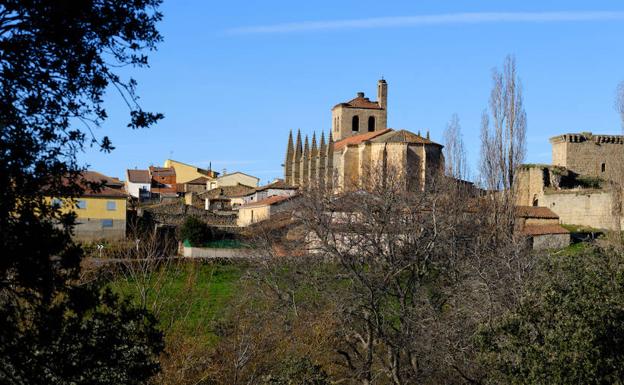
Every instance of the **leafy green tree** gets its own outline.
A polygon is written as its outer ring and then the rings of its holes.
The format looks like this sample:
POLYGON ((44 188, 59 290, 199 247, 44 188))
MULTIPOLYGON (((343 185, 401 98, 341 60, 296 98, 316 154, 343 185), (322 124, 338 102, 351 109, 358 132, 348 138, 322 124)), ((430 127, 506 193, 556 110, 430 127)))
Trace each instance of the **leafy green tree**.
POLYGON ((0 249, 0 383, 15 384, 37 383, 122 384, 142 383, 158 370, 157 358, 162 348, 161 338, 149 314, 135 310, 97 285, 78 285, 82 249, 70 239, 75 216, 63 213, 45 200, 50 196, 76 197, 85 186, 76 154, 90 145, 107 152, 114 148, 107 137, 97 138, 93 132, 107 117, 103 102, 104 92, 108 89, 117 90, 128 105, 130 112, 129 128, 147 127, 162 118, 162 114, 146 112, 137 104, 136 81, 122 78, 115 70, 123 66, 147 66, 146 52, 154 49, 161 38, 155 26, 162 16, 157 9, 161 0, 94 1, 45 0, 5 0, 0 3, 0 249))
POLYGON ((491 327, 484 328, 479 334, 478 340, 485 360, 495 368, 490 379, 492 383, 524 384, 529 383, 554 384, 621 384, 624 377, 624 257, 620 252, 595 248, 576 255, 562 255, 545 258, 537 270, 541 272, 531 283, 520 306, 491 327))
POLYGON ((211 232, 209 226, 198 218, 194 216, 188 216, 180 229, 180 235, 181 239, 190 241, 188 242, 193 246, 200 246, 211 239, 211 232))

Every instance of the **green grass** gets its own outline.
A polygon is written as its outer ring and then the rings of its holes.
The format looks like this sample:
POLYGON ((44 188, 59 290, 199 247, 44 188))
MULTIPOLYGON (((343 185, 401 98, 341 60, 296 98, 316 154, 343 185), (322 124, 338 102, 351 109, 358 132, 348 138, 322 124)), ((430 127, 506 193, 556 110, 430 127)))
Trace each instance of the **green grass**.
POLYGON ((573 256, 578 255, 583 253, 588 249, 592 247, 591 245, 586 242, 577 242, 579 243, 574 243, 563 249, 557 251, 555 254, 565 256, 573 256))
MULTIPOLYGON (((228 304, 235 294, 241 277, 246 269, 244 265, 217 263, 180 262, 182 263, 160 268, 148 277, 150 284, 142 286, 150 288, 146 307, 154 312, 157 316, 162 329, 167 333, 177 332, 197 338, 199 343, 213 343, 217 337, 214 332, 215 321, 222 320, 228 309, 228 304)), ((140 306, 140 286, 137 279, 130 279, 120 276, 110 284, 113 290, 125 296, 129 296, 140 306)))

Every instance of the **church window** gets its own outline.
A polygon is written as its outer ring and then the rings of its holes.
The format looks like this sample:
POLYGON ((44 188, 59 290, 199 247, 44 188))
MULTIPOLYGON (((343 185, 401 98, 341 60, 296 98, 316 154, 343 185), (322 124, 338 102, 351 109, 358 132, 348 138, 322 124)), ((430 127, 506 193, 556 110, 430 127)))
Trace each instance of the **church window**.
POLYGON ((607 164, 603 163, 601 165, 601 172, 605 172, 606 170, 606 165, 607 164))
POLYGON ((358 132, 359 130, 359 118, 356 114, 352 119, 352 131, 354 132, 358 132))
POLYGON ((375 131, 375 118, 374 116, 370 116, 368 120, 368 131, 371 132, 375 131))

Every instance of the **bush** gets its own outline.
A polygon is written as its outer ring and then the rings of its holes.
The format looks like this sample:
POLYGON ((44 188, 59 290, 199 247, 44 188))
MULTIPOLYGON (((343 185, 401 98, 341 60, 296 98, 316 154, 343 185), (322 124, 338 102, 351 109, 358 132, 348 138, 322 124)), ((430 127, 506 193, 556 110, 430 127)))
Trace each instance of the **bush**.
POLYGON ((491 383, 522 384, 530 383, 555 384, 608 384, 621 383, 624 373, 624 257, 621 253, 610 250, 588 248, 579 253, 552 256, 544 259, 541 263, 538 276, 531 283, 520 306, 492 325, 483 328, 478 338, 485 360, 493 370, 491 383))
POLYGON ((189 216, 182 225, 180 229, 180 238, 183 240, 188 240, 191 246, 200 246, 211 239, 211 229, 207 224, 196 217, 192 216, 189 216))

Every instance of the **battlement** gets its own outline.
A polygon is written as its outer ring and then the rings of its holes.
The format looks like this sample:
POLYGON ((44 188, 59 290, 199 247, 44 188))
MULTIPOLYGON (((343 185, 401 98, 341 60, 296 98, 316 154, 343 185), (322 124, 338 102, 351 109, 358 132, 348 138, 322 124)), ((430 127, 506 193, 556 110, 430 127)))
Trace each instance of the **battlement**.
POLYGON ((566 142, 569 143, 576 143, 589 142, 611 144, 624 144, 624 135, 595 135, 590 132, 582 132, 580 133, 569 133, 552 137, 550 139, 550 143, 553 144, 566 142))

